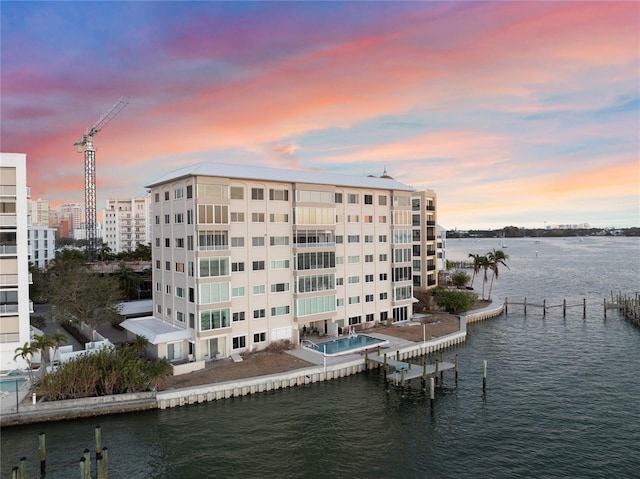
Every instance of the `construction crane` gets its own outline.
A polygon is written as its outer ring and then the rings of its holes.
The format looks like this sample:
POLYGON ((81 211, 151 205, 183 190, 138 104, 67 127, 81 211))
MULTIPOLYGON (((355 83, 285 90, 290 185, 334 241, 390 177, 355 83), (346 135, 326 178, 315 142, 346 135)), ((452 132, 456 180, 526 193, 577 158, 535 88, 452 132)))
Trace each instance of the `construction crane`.
POLYGON ((78 153, 84 153, 85 183, 85 226, 87 246, 86 248, 88 261, 95 261, 97 254, 97 245, 98 241, 97 237, 96 218, 96 177, 95 164, 96 158, 93 137, 123 109, 129 104, 122 96, 100 119, 85 132, 80 140, 75 143, 78 153))

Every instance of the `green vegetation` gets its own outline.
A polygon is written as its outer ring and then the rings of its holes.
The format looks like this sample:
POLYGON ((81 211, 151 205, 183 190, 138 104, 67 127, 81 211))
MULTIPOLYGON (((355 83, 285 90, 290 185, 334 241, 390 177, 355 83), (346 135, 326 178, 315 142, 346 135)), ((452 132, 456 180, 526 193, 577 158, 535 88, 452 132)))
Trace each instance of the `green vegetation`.
POLYGON ((438 286, 434 292, 437 306, 452 314, 458 314, 467 311, 477 304, 478 295, 466 290, 449 289, 438 286))
POLYGON ((103 349, 93 354, 83 355, 63 364, 55 371, 46 375, 37 388, 37 392, 48 400, 59 400, 154 390, 158 388, 171 373, 171 366, 166 357, 159 361, 151 360, 140 354, 134 346, 127 345, 121 348, 112 347, 103 349))
POLYGON ((470 279, 469 275, 465 272, 461 270, 458 270, 453 274, 451 280, 452 278, 453 285, 457 286, 458 287, 464 287, 469 283, 470 279))
POLYGON ((101 323, 111 320, 118 315, 115 307, 123 297, 117 280, 107 275, 102 275, 91 272, 84 260, 84 254, 74 250, 64 250, 57 252, 52 265, 48 271, 49 299, 52 306, 51 310, 52 318, 60 324, 67 322, 77 327, 82 323, 87 324, 92 331, 101 323))

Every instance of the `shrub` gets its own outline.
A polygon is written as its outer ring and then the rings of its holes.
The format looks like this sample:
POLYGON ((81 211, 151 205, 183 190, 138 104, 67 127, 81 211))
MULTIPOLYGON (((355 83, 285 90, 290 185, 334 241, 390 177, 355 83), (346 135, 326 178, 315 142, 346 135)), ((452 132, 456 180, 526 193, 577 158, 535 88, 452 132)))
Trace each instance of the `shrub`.
POLYGON ((439 307, 450 313, 457 314, 471 309, 477 302, 477 294, 468 291, 452 290, 441 288, 439 288, 436 293, 436 302, 439 307))
POLYGON ((273 342, 268 345, 265 350, 270 353, 281 353, 288 350, 292 349, 293 345, 291 341, 287 339, 282 340, 273 342))
POLYGON ((469 283, 470 279, 470 275, 465 272, 461 270, 457 270, 452 276, 452 281, 455 286, 462 287, 466 286, 469 283))

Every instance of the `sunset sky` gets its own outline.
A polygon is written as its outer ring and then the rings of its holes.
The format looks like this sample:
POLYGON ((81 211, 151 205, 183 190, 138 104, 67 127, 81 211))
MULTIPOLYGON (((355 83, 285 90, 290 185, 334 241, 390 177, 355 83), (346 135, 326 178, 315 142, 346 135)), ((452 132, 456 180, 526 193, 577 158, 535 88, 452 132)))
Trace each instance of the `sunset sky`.
POLYGON ((387 174, 418 189, 431 188, 438 193, 438 223, 451 229, 586 223, 599 227, 640 227, 640 2, 255 2, 1 2, 1 151, 27 153, 28 180, 33 198, 49 199, 52 208, 68 202, 84 203, 84 161, 73 144, 123 95, 131 103, 96 136, 97 210, 103 209, 106 199, 143 196, 146 185, 174 168, 203 161, 246 164, 298 170, 317 170, 356 176, 387 174))

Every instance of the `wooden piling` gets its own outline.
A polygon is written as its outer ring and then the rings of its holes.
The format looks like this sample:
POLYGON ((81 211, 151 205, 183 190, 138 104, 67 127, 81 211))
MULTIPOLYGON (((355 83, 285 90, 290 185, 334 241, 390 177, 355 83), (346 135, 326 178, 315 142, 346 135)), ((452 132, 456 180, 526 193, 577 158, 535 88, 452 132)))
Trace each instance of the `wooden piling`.
POLYGON ((84 454, 85 464, 84 463, 85 469, 85 475, 84 479, 90 479, 91 467, 91 461, 90 456, 91 452, 88 448, 84 450, 84 454))
POLYGON ((96 479, 102 479, 103 477, 103 470, 102 453, 98 452, 97 454, 96 452, 96 479))
POLYGON ((486 392, 487 371, 487 360, 483 360, 483 393, 486 392))
POLYGON ((99 479, 108 479, 108 448, 104 447, 102 450, 103 473, 103 477, 99 479))
POLYGON ((606 297, 603 302, 604 308, 604 318, 606 321, 607 317, 607 312, 606 301, 606 297))
POLYGON ((12 469, 11 479, 18 479, 18 474, 19 470, 18 466, 14 466, 12 469))
POLYGON ((563 318, 566 318, 566 307, 567 307, 566 303, 566 299, 563 299, 563 318))
POLYGON ((504 306, 504 312, 506 316, 508 313, 508 297, 505 297, 504 306))
POLYGON ((586 298, 583 298, 583 319, 586 319, 586 298))
POLYGON ((524 314, 526 317, 527 311, 527 299, 525 296, 524 301, 524 314))
POLYGON ((27 463, 26 465, 27 458, 24 456, 20 458, 20 461, 18 471, 18 475, 19 479, 27 479, 27 463))
POLYGON ((86 479, 86 458, 84 457, 82 457, 79 462, 79 465, 80 479, 86 479))
POLYGON ((39 435, 39 450, 40 468, 40 472, 41 478, 44 478, 46 474, 46 448, 45 433, 41 432, 39 435))
POLYGON ((405 383, 405 371, 403 368, 401 371, 401 387, 404 387, 405 383))
POLYGON ((543 299, 543 318, 546 317, 546 299, 543 299))
POLYGON ((458 354, 456 354, 455 357, 455 379, 456 387, 458 384, 458 354))
POLYGON ((430 403, 431 411, 433 414, 434 409, 435 397, 435 381, 433 377, 431 377, 430 380, 430 403))
POLYGON ((96 454, 101 453, 102 449, 101 442, 101 428, 98 424, 95 428, 95 440, 96 444, 95 449, 96 454))

